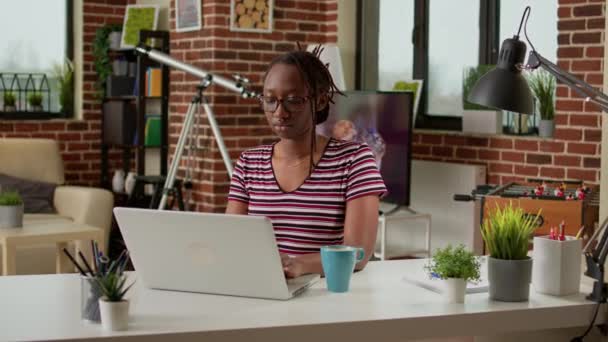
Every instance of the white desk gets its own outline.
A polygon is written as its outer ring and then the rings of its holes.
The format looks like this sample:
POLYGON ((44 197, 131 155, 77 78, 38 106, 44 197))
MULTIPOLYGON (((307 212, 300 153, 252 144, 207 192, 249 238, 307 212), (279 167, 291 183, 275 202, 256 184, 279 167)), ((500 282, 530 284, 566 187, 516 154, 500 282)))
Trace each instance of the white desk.
MULTIPOLYGON (((488 301, 487 293, 467 295, 465 304, 443 304, 439 295, 402 281, 403 275, 414 268, 423 266, 424 259, 371 262, 364 271, 354 275, 351 292, 344 294, 327 293, 323 279, 301 296, 289 301, 276 301, 142 289, 140 280, 134 288, 129 332, 104 332, 99 325, 82 322, 80 318, 80 279, 74 274, 0 277, 0 340, 90 340, 96 338, 124 341, 325 341, 331 339, 338 341, 405 341, 409 339, 436 338, 455 336, 490 335, 537 330, 586 326, 589 322, 595 304, 584 300, 583 294, 559 298, 532 293, 529 303, 505 303, 488 301)), ((597 322, 604 322, 605 317, 603 308, 597 322)), ((538 339, 550 342, 557 339, 538 339)))

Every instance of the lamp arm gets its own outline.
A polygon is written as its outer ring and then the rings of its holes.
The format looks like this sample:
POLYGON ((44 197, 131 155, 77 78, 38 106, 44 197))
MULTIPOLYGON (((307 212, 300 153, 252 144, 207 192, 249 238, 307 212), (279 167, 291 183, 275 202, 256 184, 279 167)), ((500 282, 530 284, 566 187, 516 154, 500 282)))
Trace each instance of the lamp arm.
POLYGON ((599 106, 603 111, 608 112, 608 95, 605 94, 556 65, 542 56, 534 50, 530 52, 527 65, 523 68, 530 70, 533 70, 541 67, 553 75, 556 79, 565 84, 585 99, 585 101, 591 101, 599 106))

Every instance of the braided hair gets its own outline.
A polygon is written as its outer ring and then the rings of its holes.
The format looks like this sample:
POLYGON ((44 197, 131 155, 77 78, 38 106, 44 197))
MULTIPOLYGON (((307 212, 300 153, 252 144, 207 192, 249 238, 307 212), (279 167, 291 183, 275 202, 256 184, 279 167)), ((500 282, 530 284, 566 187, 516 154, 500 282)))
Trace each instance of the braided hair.
MULTIPOLYGON (((305 51, 298 41, 297 45, 298 49, 283 54, 276 57, 270 62, 263 79, 265 80, 268 73, 274 65, 279 64, 292 65, 297 68, 304 82, 310 98, 310 103, 312 115, 312 122, 316 125, 320 124, 326 121, 329 115, 330 105, 334 103, 333 98, 336 93, 344 96, 344 93, 339 90, 335 84, 328 68, 328 64, 324 64, 319 58, 324 48, 320 45, 317 45, 312 52, 305 51), (319 110, 317 107, 317 98, 322 95, 326 95, 328 99, 327 105, 323 108, 319 110)), ((313 155, 316 148, 316 131, 314 127, 311 130, 311 150, 309 172, 311 174, 314 161, 313 155)))

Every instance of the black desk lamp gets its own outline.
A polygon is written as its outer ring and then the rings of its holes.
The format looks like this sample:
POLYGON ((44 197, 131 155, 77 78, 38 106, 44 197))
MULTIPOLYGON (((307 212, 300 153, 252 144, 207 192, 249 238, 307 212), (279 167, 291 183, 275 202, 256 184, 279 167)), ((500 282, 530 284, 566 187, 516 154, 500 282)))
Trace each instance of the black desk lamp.
MULTIPOLYGON (((586 100, 595 103, 604 111, 608 112, 608 96, 544 58, 537 52, 527 36, 526 26, 530 11, 530 5, 524 11, 517 35, 503 41, 499 55, 497 66, 479 79, 469 94, 468 101, 490 107, 520 113, 533 114, 533 96, 526 80, 522 73, 522 69, 531 71, 541 67, 546 70, 558 80, 574 90, 586 100), (518 39, 523 24, 526 39, 532 50, 529 55, 527 64, 523 65, 526 49, 526 44, 518 39)), ((594 251, 586 253, 587 270, 584 274, 595 279, 593 291, 587 298, 602 304, 607 301, 608 290, 604 280, 604 266, 608 253, 608 229, 605 229, 594 251)), ((605 223, 599 229, 604 228, 605 223)))

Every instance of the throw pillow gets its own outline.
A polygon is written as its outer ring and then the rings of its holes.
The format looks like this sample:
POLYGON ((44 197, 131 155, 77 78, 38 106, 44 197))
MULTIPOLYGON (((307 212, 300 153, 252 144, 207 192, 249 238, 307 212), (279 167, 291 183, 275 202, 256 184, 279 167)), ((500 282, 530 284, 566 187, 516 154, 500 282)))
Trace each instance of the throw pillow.
POLYGON ((21 196, 24 203, 24 213, 55 213, 55 209, 53 205, 53 201, 56 184, 29 180, 19 178, 0 173, 0 188, 2 191, 13 190, 18 192, 21 196))

